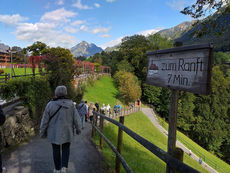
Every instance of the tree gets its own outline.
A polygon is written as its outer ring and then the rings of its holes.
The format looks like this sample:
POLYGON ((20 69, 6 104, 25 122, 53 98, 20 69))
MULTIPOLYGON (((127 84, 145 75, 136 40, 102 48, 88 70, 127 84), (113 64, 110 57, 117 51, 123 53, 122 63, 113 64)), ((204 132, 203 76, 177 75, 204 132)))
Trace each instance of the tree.
POLYGON ((215 21, 216 17, 211 15, 201 22, 198 20, 204 17, 208 14, 212 14, 212 13, 216 12, 216 14, 229 15, 230 9, 230 5, 229 0, 197 0, 193 5, 186 7, 180 12, 183 14, 188 15, 197 20, 194 24, 195 25, 201 24, 200 25, 199 29, 194 32, 193 35, 200 37, 208 33, 213 32, 218 35, 220 35, 228 29, 226 28, 229 28, 228 24, 226 20, 222 21, 221 26, 217 26, 216 22, 215 21))
POLYGON ((118 63, 117 67, 118 71, 133 72, 134 70, 133 66, 126 60, 122 60, 122 61, 118 63))
POLYGON ((125 102, 125 103, 129 103, 134 101, 140 98, 141 96, 141 88, 138 81, 138 78, 131 73, 129 72, 120 71, 116 73, 114 77, 116 82, 117 82, 118 87, 121 97, 125 102))
POLYGON ((69 49, 66 49, 59 47, 55 48, 51 48, 46 50, 46 56, 45 63, 47 67, 48 77, 48 79, 52 90, 53 92, 58 85, 63 85, 67 86, 69 95, 70 97, 71 93, 69 93, 73 90, 72 85, 73 78, 75 73, 75 65, 73 57, 69 49))
POLYGON ((34 43, 33 44, 33 45, 27 47, 27 50, 31 52, 32 52, 33 57, 34 56, 38 56, 41 55, 46 54, 47 45, 44 43, 38 41, 34 43))
POLYGON ((186 92, 182 92, 181 90, 180 95, 180 97, 178 103, 178 127, 188 134, 188 132, 190 132, 192 128, 194 123, 195 123, 195 118, 193 112, 195 107, 194 103, 195 99, 195 95, 192 93, 186 92))
POLYGON ((195 121, 193 127, 190 133, 194 140, 204 147, 209 150, 214 151, 218 154, 223 141, 225 140, 229 131, 229 118, 228 112, 230 108, 229 104, 230 102, 230 80, 224 76, 223 72, 221 71, 219 66, 215 66, 217 67, 213 67, 212 76, 212 91, 210 95, 206 96, 198 95, 195 99, 196 107, 195 105, 194 114, 195 121))
POLYGON ((173 46, 173 42, 168 40, 167 38, 164 38, 159 35, 161 34, 153 34, 151 35, 150 35, 146 38, 149 40, 150 44, 150 49, 153 50, 157 50, 161 49, 172 48, 173 46))
POLYGON ((15 46, 13 46, 11 50, 11 51, 15 51, 17 52, 12 54, 14 61, 14 63, 20 63, 18 64, 24 63, 24 54, 21 47, 15 46))
POLYGON ((227 54, 223 52, 214 52, 214 59, 213 64, 214 66, 219 65, 223 65, 225 63, 230 61, 230 55, 227 54))
POLYGON ((226 14, 230 12, 230 9, 229 0, 197 0, 193 5, 186 7, 181 11, 182 14, 189 15, 193 18, 197 19, 203 17, 208 13, 213 12, 211 11, 223 12, 221 13, 226 14))
POLYGON ((78 60, 83 61, 84 61, 88 58, 84 56, 79 56, 75 58, 78 60))
POLYGON ((120 47, 119 52, 121 53, 122 59, 124 59, 128 61, 134 68, 134 72, 137 77, 141 80, 145 80, 146 72, 147 57, 146 53, 149 49, 149 42, 146 38, 145 36, 139 35, 133 35, 135 36, 127 37, 123 38, 120 47))

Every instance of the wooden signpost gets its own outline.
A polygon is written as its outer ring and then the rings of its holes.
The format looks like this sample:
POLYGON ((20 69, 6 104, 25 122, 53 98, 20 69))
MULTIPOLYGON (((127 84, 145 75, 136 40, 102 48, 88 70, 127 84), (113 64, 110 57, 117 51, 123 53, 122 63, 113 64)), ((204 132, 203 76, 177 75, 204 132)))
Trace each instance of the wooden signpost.
MULTIPOLYGON (((169 116, 168 144, 168 153, 173 156, 175 155, 176 147, 176 138, 177 120, 178 98, 179 94, 179 90, 187 91, 198 94, 204 94, 206 95, 210 93, 211 68, 212 58, 212 52, 213 48, 212 44, 202 44, 198 45, 194 45, 179 47, 151 52, 147 52, 148 60, 147 70, 147 75, 146 82, 151 85, 163 87, 171 89, 170 107, 169 116)), ((167 173, 171 172, 175 172, 175 170, 172 170, 167 164, 167 173)))

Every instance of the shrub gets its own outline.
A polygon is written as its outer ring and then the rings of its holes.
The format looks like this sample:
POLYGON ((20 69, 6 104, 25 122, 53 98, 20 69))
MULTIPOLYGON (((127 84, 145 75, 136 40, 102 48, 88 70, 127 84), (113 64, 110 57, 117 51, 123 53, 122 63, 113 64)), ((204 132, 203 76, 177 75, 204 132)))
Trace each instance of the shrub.
POLYGON ((52 94, 47 78, 43 76, 44 77, 28 78, 17 78, 9 81, 0 85, 0 97, 4 99, 9 100, 14 98, 17 96, 21 99, 24 105, 27 106, 32 114, 32 118, 36 119, 38 124, 40 120, 46 104, 51 98, 52 94))

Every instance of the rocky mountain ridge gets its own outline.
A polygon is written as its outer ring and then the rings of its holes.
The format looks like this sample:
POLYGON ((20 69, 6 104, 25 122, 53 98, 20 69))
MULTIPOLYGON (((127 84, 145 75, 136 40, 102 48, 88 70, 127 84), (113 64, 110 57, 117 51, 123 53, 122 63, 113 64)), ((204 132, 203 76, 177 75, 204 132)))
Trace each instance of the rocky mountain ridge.
POLYGON ((103 51, 103 49, 99 47, 92 43, 90 44, 85 41, 83 41, 81 42, 75 46, 70 49, 71 53, 75 56, 73 57, 76 57, 82 56, 89 57, 97 53, 99 53, 103 51))

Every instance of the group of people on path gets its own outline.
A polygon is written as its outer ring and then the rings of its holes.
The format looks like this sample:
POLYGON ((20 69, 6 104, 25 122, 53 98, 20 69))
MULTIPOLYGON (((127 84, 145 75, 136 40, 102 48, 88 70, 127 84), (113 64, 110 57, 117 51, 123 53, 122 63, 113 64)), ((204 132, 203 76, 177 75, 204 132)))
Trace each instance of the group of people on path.
POLYGON ((87 101, 82 100, 80 104, 76 105, 72 100, 67 98, 67 88, 64 86, 58 86, 55 90, 55 98, 50 101, 46 106, 41 122, 40 127, 40 137, 45 138, 51 143, 53 152, 53 159, 55 167, 54 173, 66 173, 68 168, 68 164, 70 152, 70 146, 73 139, 74 134, 80 134, 85 127, 85 122, 89 120, 92 121, 93 117, 93 111, 101 111, 101 113, 105 113, 106 110, 110 116, 111 110, 109 103, 106 107, 103 103, 100 110, 98 102, 94 103, 87 104, 87 101))
MULTIPOLYGON (((89 119, 91 122, 93 118, 93 111, 102 112, 100 113, 106 114, 110 116, 111 112, 111 108, 109 104, 107 106, 103 103, 100 109, 98 102, 94 103, 91 102, 88 107, 87 101, 82 100, 80 104, 76 106, 76 104, 72 100, 67 98, 67 87, 63 85, 56 87, 55 92, 55 97, 47 104, 44 112, 42 118, 40 126, 40 137, 46 139, 51 143, 53 152, 53 159, 55 167, 54 173, 67 173, 70 151, 70 146, 72 141, 75 134, 79 135, 85 127, 85 122, 89 119)), ((5 122, 5 117, 0 106, 0 127, 5 122)), ((0 155, 0 173, 6 173, 6 168, 2 167, 2 163, 1 152, 0 155)))

